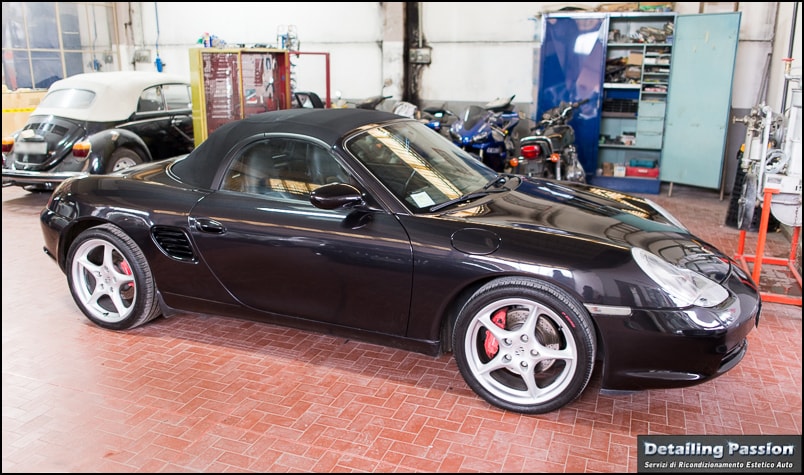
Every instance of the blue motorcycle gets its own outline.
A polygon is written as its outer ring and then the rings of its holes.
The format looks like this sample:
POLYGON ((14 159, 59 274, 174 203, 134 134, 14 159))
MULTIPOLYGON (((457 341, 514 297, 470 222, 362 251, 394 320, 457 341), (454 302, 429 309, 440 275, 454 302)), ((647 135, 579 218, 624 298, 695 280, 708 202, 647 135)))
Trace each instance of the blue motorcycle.
POLYGON ((463 116, 458 118, 450 128, 450 137, 453 142, 465 150, 478 156, 481 161, 496 171, 501 172, 515 168, 516 164, 508 162, 517 159, 517 154, 511 134, 521 118, 512 103, 515 94, 508 98, 502 99, 497 99, 482 106, 473 105, 468 107, 463 116))

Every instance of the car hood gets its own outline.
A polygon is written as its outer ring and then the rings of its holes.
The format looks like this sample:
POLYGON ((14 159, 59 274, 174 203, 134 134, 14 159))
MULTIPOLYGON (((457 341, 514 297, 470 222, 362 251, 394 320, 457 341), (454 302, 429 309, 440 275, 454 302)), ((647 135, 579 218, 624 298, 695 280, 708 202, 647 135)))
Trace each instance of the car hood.
POLYGON ((731 261, 712 246, 693 235, 668 213, 650 200, 592 186, 536 179, 523 179, 521 184, 510 192, 490 194, 490 198, 465 207, 455 208, 442 214, 446 218, 464 220, 466 229, 481 229, 495 234, 504 248, 507 234, 519 230, 531 230, 543 236, 565 235, 603 246, 614 246, 625 249, 638 247, 659 255, 673 264, 699 272, 717 281, 725 280, 731 268, 731 261))

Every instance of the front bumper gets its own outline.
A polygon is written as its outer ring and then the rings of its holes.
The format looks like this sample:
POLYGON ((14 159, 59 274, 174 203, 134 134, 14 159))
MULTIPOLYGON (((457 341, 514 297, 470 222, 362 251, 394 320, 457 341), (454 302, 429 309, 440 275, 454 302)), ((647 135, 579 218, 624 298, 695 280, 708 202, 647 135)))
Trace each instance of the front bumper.
POLYGON ((60 251, 60 235, 69 224, 70 220, 45 207, 40 213, 40 226, 42 231, 44 243, 43 250, 46 255, 55 260, 62 270, 64 270, 63 263, 64 257, 60 251))
POLYGON ((603 373, 602 388, 609 390, 635 390, 685 387, 711 380, 734 368, 746 354, 748 345, 747 336, 758 325, 761 308, 761 299, 757 289, 734 274, 723 285, 730 291, 730 297, 719 306, 711 308, 696 307, 683 309, 633 309, 627 314, 613 312, 609 315, 595 314, 595 321, 602 336, 603 348, 603 373))

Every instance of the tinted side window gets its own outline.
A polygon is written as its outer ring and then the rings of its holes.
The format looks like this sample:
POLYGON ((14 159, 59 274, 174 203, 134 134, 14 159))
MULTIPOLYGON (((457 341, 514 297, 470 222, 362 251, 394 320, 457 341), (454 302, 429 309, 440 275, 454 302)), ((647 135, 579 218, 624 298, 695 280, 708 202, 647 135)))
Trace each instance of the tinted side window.
POLYGON ((138 104, 137 112, 148 112, 170 110, 184 110, 192 108, 191 99, 191 91, 189 86, 182 84, 166 84, 146 89, 141 95, 138 104))
POLYGON ((161 85, 144 90, 139 99, 138 104, 137 112, 151 112, 164 110, 164 105, 161 90, 161 85))
POLYGON ((182 84, 167 84, 162 86, 162 94, 165 101, 166 107, 167 110, 190 109, 192 108, 191 97, 191 90, 189 86, 182 84))
POLYGON ((310 192, 323 184, 348 181, 348 174, 325 148, 315 144, 295 139, 271 138, 248 145, 232 163, 224 178, 221 189, 303 201, 308 201, 310 192))

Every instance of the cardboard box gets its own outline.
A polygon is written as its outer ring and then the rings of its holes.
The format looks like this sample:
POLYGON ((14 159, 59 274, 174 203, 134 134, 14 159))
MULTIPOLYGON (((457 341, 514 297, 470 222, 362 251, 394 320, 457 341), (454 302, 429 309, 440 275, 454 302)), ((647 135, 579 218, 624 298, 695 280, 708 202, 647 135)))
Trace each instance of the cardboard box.
POLYGON ((598 7, 598 11, 603 12, 631 12, 639 10, 639 2, 628 2, 626 3, 614 3, 600 4, 598 7))
POLYGON ((628 79, 640 79, 642 75, 642 70, 641 66, 629 65, 626 69, 624 75, 628 79))
POLYGON ((641 66, 643 62, 643 54, 638 52, 630 52, 626 62, 627 65, 632 66, 641 66))
POLYGON ((2 120, 2 130, 3 138, 19 130, 26 124, 29 117, 33 111, 47 92, 46 90, 20 90, 12 92, 6 92, 4 88, 2 95, 2 105, 3 109, 2 120))

